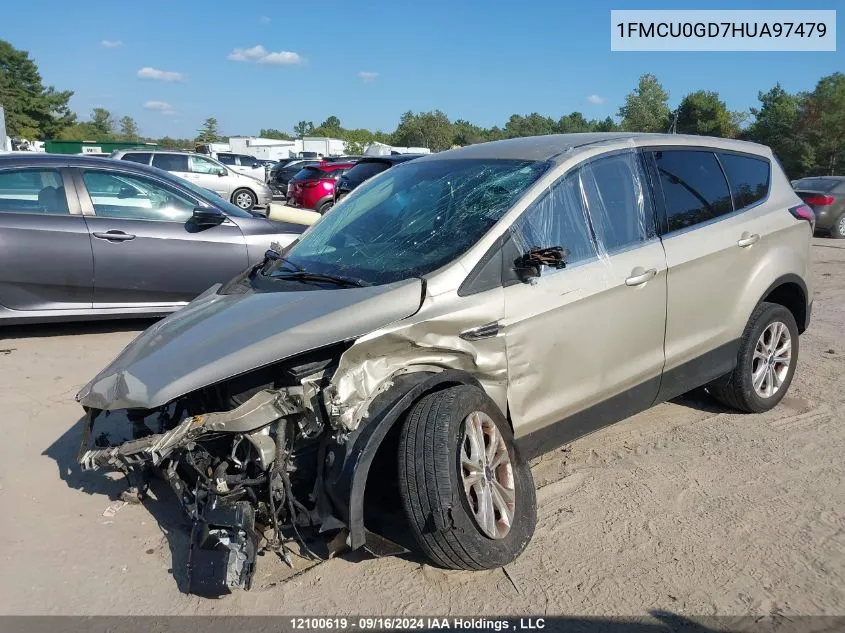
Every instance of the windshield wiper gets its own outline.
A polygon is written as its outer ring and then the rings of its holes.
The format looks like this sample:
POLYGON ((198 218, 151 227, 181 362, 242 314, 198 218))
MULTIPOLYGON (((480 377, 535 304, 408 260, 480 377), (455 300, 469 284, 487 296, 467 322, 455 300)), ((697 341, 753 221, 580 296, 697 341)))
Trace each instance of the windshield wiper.
POLYGON ((265 251, 264 259, 258 266, 263 276, 268 276, 279 279, 293 279, 303 281, 312 281, 333 283, 337 285, 361 287, 371 285, 366 282, 359 279, 337 275, 308 272, 303 268, 280 254, 278 250, 271 245, 271 248, 265 251), (277 261, 293 268, 291 269, 282 268, 276 272, 268 273, 267 269, 269 265, 277 261))
POLYGON ((277 261, 293 268, 293 272, 305 272, 304 269, 282 255, 275 249, 271 247, 271 248, 265 251, 264 258, 262 262, 259 265, 260 270, 263 275, 267 275, 267 268, 270 263, 277 261))
POLYGON ((342 286, 363 287, 371 284, 359 279, 331 274, 313 273, 301 269, 296 271, 289 271, 283 270, 269 276, 272 278, 287 280, 326 282, 342 286))

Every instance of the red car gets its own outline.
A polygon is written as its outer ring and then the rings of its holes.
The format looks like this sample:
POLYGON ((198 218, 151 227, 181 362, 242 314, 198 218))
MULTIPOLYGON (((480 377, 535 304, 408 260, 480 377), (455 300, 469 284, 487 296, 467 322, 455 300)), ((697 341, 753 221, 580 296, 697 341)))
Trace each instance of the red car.
POLYGON ((335 163, 327 162, 317 165, 307 166, 300 170, 290 182, 289 198, 288 203, 301 208, 313 209, 322 214, 326 212, 334 203, 333 196, 336 181, 341 175, 354 166, 354 163, 335 163))

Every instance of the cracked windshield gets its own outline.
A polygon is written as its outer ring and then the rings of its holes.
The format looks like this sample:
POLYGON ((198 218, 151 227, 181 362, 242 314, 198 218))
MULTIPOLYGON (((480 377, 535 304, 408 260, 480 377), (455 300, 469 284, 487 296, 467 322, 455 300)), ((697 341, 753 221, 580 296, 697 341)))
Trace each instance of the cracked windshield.
MULTIPOLYGON (((286 255, 288 262, 312 273, 342 275, 358 279, 370 284, 383 284, 429 273, 461 255, 485 234, 548 167, 548 163, 520 160, 421 160, 394 168, 364 184, 310 230, 286 255)), ((281 261, 269 270, 270 275, 287 270, 281 261)))

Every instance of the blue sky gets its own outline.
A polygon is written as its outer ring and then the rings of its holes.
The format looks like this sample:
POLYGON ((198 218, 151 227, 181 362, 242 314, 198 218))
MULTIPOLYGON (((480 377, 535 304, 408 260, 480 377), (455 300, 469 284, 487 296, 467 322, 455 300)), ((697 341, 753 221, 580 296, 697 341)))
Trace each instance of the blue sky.
POLYGON ((822 75, 845 70, 845 53, 839 37, 838 52, 664 53, 610 52, 610 9, 706 8, 711 9, 836 9, 840 2, 750 1, 667 2, 590 0, 585 2, 476 0, 319 1, 118 1, 53 2, 31 0, 3 4, 0 37, 29 52, 39 65, 45 83, 76 92, 70 104, 84 119, 95 105, 137 119, 143 135, 192 137, 205 116, 216 116, 225 134, 256 134, 262 126, 289 131, 298 120, 321 121, 333 113, 347 126, 393 131, 402 112, 441 109, 452 119, 464 118, 484 126, 503 125, 511 114, 537 112, 555 117, 576 110, 591 118, 613 116, 642 73, 653 72, 668 90, 673 107, 689 90, 717 90, 732 110, 746 109, 757 104, 757 92, 780 82, 789 91, 810 90, 822 75))

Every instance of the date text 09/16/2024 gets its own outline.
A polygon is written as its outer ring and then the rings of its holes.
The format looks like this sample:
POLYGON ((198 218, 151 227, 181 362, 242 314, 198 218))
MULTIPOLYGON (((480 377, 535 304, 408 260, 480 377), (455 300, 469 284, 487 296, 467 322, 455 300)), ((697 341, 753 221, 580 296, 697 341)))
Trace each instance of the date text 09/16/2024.
POLYGON ((516 630, 540 630, 545 628, 545 618, 521 618, 517 619, 470 617, 358 617, 333 617, 297 617, 289 618, 292 630, 336 630, 340 631, 359 630, 488 630, 493 631, 516 630))

